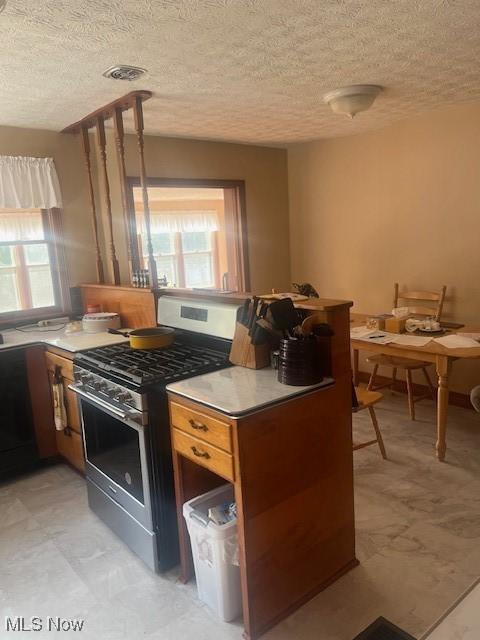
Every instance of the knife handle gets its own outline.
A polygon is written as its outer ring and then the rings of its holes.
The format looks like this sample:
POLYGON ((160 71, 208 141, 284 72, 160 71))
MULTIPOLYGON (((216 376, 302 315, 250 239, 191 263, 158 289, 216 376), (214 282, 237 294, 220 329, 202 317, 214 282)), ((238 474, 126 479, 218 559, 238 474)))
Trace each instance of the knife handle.
POLYGON ((250 306, 247 324, 248 331, 250 336, 253 329, 254 323, 256 316, 255 312, 258 301, 258 298, 255 297, 254 296, 250 306))

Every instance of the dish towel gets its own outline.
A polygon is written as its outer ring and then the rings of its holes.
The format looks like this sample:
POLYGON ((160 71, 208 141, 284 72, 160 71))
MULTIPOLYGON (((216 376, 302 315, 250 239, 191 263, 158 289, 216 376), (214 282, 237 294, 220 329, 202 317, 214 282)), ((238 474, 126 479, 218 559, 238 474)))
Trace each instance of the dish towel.
POLYGON ((58 431, 63 431, 67 426, 67 416, 64 399, 64 391, 63 384, 59 383, 54 383, 52 386, 52 390, 54 406, 54 418, 55 426, 58 431))

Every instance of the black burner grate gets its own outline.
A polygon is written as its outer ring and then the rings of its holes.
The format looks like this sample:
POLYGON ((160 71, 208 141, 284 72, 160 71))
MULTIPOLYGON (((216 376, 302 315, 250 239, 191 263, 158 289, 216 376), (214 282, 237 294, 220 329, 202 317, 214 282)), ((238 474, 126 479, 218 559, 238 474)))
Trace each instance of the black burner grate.
POLYGON ((93 365, 97 368, 117 375, 123 379, 139 385, 153 384, 161 381, 166 383, 186 375, 194 375, 225 366, 228 361, 225 353, 211 349, 175 343, 176 344, 166 349, 140 350, 133 349, 127 344, 112 345, 89 350, 78 355, 78 360, 93 365))

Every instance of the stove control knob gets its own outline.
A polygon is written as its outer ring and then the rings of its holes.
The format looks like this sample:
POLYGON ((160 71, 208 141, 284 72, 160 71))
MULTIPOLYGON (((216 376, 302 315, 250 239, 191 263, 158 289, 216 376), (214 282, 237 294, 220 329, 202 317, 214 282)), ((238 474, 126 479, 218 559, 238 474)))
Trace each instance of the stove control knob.
POLYGON ((92 385, 95 390, 99 391, 103 391, 107 386, 106 382, 101 380, 95 380, 92 385))
POLYGON ((127 392, 123 392, 121 391, 115 395, 115 399, 119 402, 125 403, 132 399, 131 394, 127 392))
POLYGON ((93 378, 94 377, 90 374, 81 374, 80 377, 82 383, 85 384, 89 384, 92 382, 93 378))

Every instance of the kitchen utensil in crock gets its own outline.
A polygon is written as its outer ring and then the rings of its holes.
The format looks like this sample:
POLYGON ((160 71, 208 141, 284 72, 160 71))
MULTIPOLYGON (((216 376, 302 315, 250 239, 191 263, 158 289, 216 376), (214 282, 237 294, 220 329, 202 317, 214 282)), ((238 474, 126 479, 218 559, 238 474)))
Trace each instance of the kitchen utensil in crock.
POLYGON ((290 333, 299 324, 300 320, 299 315, 290 297, 270 303, 269 309, 276 328, 283 331, 285 336, 286 332, 290 333))

